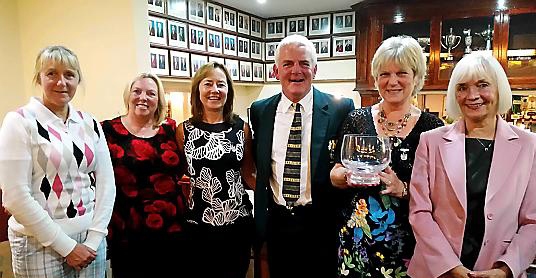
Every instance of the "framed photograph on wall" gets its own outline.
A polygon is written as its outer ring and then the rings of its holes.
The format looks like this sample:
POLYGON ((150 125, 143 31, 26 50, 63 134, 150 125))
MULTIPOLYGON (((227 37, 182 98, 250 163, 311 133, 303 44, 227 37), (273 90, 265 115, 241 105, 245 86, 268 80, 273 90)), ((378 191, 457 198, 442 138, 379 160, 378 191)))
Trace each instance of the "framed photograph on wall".
POLYGON ((189 0, 188 6, 189 14, 188 18, 189 20, 205 24, 205 14, 204 1, 198 0, 189 0))
POLYGON ((265 65, 266 67, 266 81, 277 81, 277 80, 274 69, 275 63, 270 63, 265 65))
POLYGON ((181 22, 169 20, 168 23, 169 40, 169 45, 184 48, 188 48, 187 34, 187 24, 181 22))
POLYGON ((262 32, 261 28, 262 24, 260 19, 253 17, 251 17, 251 21, 250 28, 251 32, 250 34, 255 37, 262 38, 262 32))
POLYGON ((157 75, 162 75, 167 76, 169 75, 168 50, 164 49, 154 48, 150 48, 150 68, 151 66, 150 72, 157 75))
POLYGON ((325 38, 323 39, 312 39, 311 41, 315 47, 316 51, 317 57, 320 58, 330 57, 330 45, 331 39, 329 38, 325 38))
POLYGON ((294 18, 288 18, 287 21, 287 35, 297 34, 305 36, 307 36, 307 17, 298 17, 294 18))
POLYGON ((236 12, 233 10, 225 8, 223 8, 223 28, 231 31, 236 32, 237 28, 236 21, 236 12))
POLYGON ((168 14, 179 18, 186 19, 187 19, 187 9, 186 0, 168 0, 167 11, 168 14))
POLYGON ((332 37, 333 41, 333 56, 355 56, 355 36, 344 36, 340 37, 332 37))
POLYGON ((266 43, 266 60, 274 60, 275 58, 275 50, 277 49, 279 42, 273 42, 269 43, 266 43))
POLYGON ((167 45, 167 35, 166 20, 162 18, 154 17, 149 16, 149 40, 151 43, 155 43, 163 45, 167 45))
POLYGON ((226 57, 225 61, 225 65, 227 68, 231 76, 232 80, 239 80, 239 74, 238 72, 239 64, 238 60, 228 59, 226 57))
POLYGON ((225 65, 225 59, 220 57, 208 56, 209 63, 210 62, 216 62, 220 64, 225 65))
POLYGON ((207 29, 207 38, 208 42, 207 47, 207 51, 220 54, 222 53, 222 43, 221 45, 222 39, 222 33, 208 29, 207 29))
POLYGON ((251 40, 250 43, 250 57, 254 59, 257 59, 262 60, 262 52, 263 54, 262 45, 263 45, 262 43, 257 41, 251 40))
POLYGON ((239 61, 240 71, 240 80, 243 81, 252 81, 252 62, 239 61))
POLYGON ((355 12, 346 12, 342 13, 339 13, 333 14, 333 33, 355 32, 355 12))
POLYGON ((164 5, 163 0, 148 0, 148 10, 151 11, 162 13, 164 13, 164 5))
POLYGON ((177 51, 170 50, 171 72, 171 76, 186 77, 190 77, 190 66, 189 53, 177 51))
POLYGON ((213 26, 221 28, 222 26, 222 7, 214 4, 212 3, 206 2, 207 8, 207 25, 213 26))
POLYGON ((331 18, 330 14, 323 14, 325 15, 320 15, 310 16, 309 19, 309 35, 319 35, 330 34, 330 18, 331 18))
POLYGON ((189 25, 190 34, 189 38, 190 37, 189 41, 190 49, 206 51, 205 36, 205 29, 197 26, 189 25))
POLYGON ((266 23, 266 36, 264 36, 268 39, 273 38, 281 38, 285 37, 284 22, 286 21, 283 19, 276 19, 272 20, 267 20, 266 23))
POLYGON ((249 35, 250 33, 250 18, 248 15, 240 13, 238 13, 238 33, 246 34, 249 35))
POLYGON ((227 55, 230 55, 237 56, 237 46, 236 37, 237 36, 224 33, 223 34, 223 53, 227 55))
POLYGON ((240 57, 249 58, 250 50, 250 46, 249 39, 248 39, 240 37, 237 38, 238 42, 238 56, 240 57))
POLYGON ((203 55, 191 54, 191 76, 193 77, 199 68, 204 65, 208 63, 208 57, 203 55))
POLYGON ((253 63, 253 81, 264 81, 264 64, 258 63, 253 63))

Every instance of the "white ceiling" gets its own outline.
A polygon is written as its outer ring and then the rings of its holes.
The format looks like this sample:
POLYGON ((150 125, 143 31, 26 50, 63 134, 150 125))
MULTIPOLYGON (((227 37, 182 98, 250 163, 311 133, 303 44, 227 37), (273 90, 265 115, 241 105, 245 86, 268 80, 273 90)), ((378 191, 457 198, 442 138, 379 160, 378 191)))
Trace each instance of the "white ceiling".
POLYGON ((260 4, 255 0, 215 0, 215 1, 261 17, 266 18, 301 14, 305 14, 326 12, 344 10, 350 9, 352 5, 360 2, 364 0, 266 0, 266 3, 260 4))

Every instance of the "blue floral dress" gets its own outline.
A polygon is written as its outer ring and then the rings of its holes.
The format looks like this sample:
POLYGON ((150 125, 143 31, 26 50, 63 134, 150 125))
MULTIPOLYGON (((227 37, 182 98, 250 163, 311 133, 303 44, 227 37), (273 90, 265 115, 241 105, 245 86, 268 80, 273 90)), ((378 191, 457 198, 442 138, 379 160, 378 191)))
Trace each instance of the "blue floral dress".
MULTIPOLYGON (((408 218, 409 214, 409 204, 407 200, 380 194, 383 189, 381 185, 370 187, 349 189, 342 212, 339 232, 338 253, 338 277, 377 277, 393 278, 406 277, 407 265, 413 253, 415 242, 408 218)), ((414 160, 415 153, 421 133, 443 125, 442 121, 431 113, 422 112, 415 126, 406 138, 391 138, 392 148, 391 167, 402 181, 409 183, 414 160)), ((338 142, 342 142, 343 134, 362 134, 377 135, 372 116, 370 106, 352 111, 343 124, 338 142)), ((340 154, 340 143, 335 153, 340 154)))

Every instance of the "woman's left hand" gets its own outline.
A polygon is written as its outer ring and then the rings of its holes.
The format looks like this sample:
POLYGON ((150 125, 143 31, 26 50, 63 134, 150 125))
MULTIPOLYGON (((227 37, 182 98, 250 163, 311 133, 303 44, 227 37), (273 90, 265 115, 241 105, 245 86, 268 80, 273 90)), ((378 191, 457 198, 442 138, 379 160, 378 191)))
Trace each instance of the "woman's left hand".
POLYGON ((512 277, 512 273, 509 267, 503 262, 496 262, 494 265, 492 269, 483 271, 471 271, 468 273, 468 277, 473 278, 510 278, 512 277))
MULTIPOLYGON (((386 188, 379 193, 384 194, 392 196, 399 198, 401 198, 405 197, 405 186, 403 182, 399 179, 394 171, 388 166, 384 171, 379 173, 380 180, 385 184, 386 188)), ((406 193, 407 195, 407 190, 406 193)))

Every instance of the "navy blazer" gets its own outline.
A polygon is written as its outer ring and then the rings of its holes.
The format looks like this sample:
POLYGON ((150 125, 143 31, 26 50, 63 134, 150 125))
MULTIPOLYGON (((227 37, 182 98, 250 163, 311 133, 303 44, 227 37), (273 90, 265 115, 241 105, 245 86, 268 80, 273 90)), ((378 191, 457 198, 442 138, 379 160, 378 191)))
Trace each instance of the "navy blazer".
MULTIPOLYGON (((321 92, 313 87, 313 113, 310 152, 311 185, 312 207, 319 216, 319 223, 323 218, 329 220, 333 217, 336 189, 331 185, 329 174, 333 164, 328 147, 329 141, 338 139, 338 131, 348 113, 355 109, 352 99, 345 98, 336 98, 332 95, 321 92)), ((265 240, 268 209, 273 194, 270 185, 270 177, 272 176, 271 159, 274 125, 276 110, 282 95, 280 93, 269 98, 257 101, 251 105, 250 116, 253 133, 253 146, 257 169, 255 199, 255 219, 258 238, 261 242, 265 240)))

